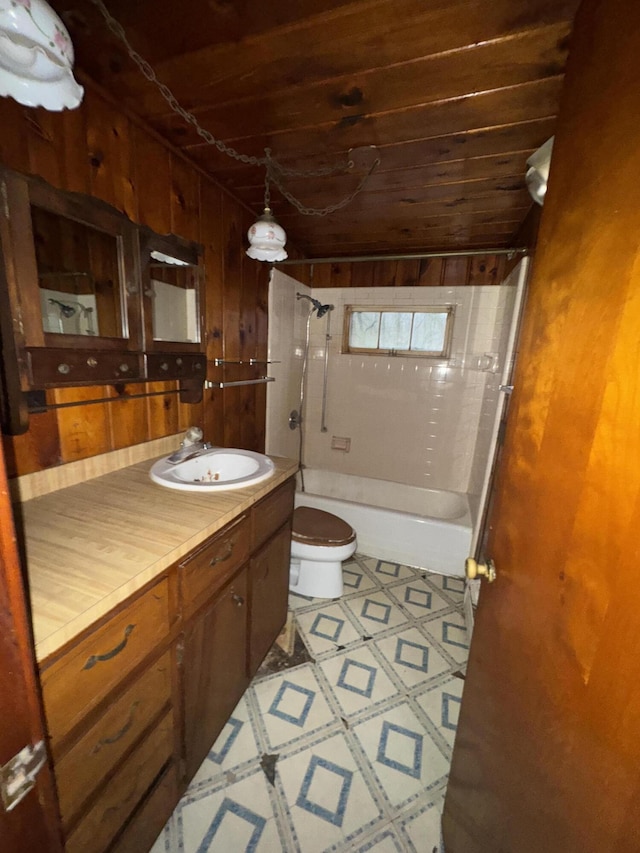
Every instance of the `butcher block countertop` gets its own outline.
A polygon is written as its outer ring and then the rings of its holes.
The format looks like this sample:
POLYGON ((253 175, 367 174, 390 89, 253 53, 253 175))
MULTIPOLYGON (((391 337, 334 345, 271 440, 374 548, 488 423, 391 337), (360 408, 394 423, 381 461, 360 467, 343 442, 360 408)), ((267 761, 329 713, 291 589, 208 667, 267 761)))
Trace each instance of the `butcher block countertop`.
POLYGON ((256 485, 213 495, 168 489, 149 481, 149 469, 153 460, 147 459, 86 481, 21 502, 17 511, 23 521, 37 659, 42 661, 131 595, 294 474, 299 464, 291 459, 273 457, 276 471, 272 477, 256 485))

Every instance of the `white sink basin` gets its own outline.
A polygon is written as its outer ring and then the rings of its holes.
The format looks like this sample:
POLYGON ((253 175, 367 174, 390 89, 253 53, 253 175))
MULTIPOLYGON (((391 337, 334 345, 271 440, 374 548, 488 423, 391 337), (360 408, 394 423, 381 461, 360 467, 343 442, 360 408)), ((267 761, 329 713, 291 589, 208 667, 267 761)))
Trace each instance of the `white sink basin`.
POLYGON ((265 480, 274 473, 274 464, 267 456, 247 450, 222 448, 214 448, 200 453, 194 458, 173 464, 166 457, 154 463, 150 470, 150 478, 155 482, 170 489, 205 492, 209 493, 242 488, 265 480))

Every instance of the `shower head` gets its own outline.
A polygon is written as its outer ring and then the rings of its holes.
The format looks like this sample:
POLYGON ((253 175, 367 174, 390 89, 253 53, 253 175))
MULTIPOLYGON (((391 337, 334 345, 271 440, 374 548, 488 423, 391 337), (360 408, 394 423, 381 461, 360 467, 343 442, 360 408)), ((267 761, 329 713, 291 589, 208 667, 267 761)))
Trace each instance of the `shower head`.
POLYGON ((324 305, 320 305, 317 309, 317 317, 320 318, 330 311, 333 310, 334 306, 330 304, 326 304, 324 305))
POLYGON ((62 317, 67 319, 75 315, 77 309, 71 305, 62 302, 58 300, 53 298, 48 299, 49 304, 52 304, 57 306, 62 317))
POLYGON ((320 318, 329 311, 333 310, 334 306, 329 304, 324 305, 318 300, 306 294, 302 294, 298 292, 295 297, 299 300, 302 299, 306 299, 311 302, 313 307, 311 311, 316 310, 318 319, 320 318))

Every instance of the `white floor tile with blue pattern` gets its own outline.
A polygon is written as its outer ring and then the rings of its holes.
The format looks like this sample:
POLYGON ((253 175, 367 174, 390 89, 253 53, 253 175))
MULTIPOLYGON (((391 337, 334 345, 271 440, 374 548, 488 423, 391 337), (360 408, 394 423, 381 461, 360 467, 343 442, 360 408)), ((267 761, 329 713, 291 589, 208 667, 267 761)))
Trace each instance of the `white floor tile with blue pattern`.
POLYGON ((290 603, 300 633, 314 661, 253 681, 153 848, 152 853, 315 853, 334 851, 354 853, 437 853, 440 849, 440 818, 463 685, 461 674, 469 651, 462 609, 463 581, 356 554, 344 567, 345 595, 337 602, 291 596, 290 603), (263 767, 276 764, 271 783, 263 767))

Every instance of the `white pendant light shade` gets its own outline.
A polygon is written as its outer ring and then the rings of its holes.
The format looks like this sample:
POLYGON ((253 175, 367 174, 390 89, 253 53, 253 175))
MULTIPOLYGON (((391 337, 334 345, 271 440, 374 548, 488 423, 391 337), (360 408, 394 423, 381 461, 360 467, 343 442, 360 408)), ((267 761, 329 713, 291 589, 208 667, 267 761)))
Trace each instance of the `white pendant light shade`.
POLYGON ((60 19, 44 0, 0 0, 0 95, 12 97, 21 104, 31 107, 42 107, 54 111, 76 108, 81 102, 84 90, 76 81, 73 75, 73 47, 68 32, 60 19))
POLYGON ((286 260, 288 256, 285 250, 286 236, 284 229, 274 219, 269 208, 266 206, 263 213, 250 228, 247 235, 250 245, 246 252, 250 258, 261 261, 273 262, 286 260))

